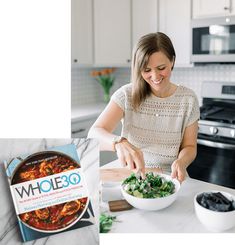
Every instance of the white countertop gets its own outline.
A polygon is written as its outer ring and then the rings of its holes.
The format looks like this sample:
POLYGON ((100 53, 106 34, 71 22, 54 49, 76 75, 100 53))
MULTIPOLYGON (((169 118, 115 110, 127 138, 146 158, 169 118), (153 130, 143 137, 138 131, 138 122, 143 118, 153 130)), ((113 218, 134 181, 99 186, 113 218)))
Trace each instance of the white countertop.
POLYGON ((95 104, 87 104, 75 106, 72 107, 71 112, 71 122, 73 123, 79 121, 98 117, 99 115, 103 110, 107 104, 103 103, 97 103, 95 104))
MULTIPOLYGON (((134 208, 130 210, 126 211, 116 212, 109 212, 108 208, 108 204, 105 202, 101 202, 101 212, 107 211, 112 215, 116 216, 118 222, 114 222, 112 228, 110 232, 115 233, 185 233, 209 233, 210 231, 205 228, 200 222, 197 218, 194 209, 194 205, 193 200, 196 193, 203 191, 208 191, 215 190, 228 192, 235 195, 235 189, 227 188, 220 186, 197 180, 191 178, 187 178, 182 184, 180 189, 179 194, 175 202, 170 206, 162 210, 156 211, 147 211, 141 210, 134 208)), ((116 160, 102 167, 103 168, 110 168, 121 167, 121 164, 116 160)), ((225 233, 235 233, 235 226, 233 228, 224 232, 225 233)), ((103 191, 108 191, 106 187, 103 191)))

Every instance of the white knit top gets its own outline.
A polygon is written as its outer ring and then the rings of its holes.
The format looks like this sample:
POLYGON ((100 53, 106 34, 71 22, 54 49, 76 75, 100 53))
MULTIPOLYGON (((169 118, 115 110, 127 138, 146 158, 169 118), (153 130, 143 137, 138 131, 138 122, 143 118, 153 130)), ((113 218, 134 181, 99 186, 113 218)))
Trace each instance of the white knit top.
POLYGON ((131 96, 132 84, 127 84, 118 89, 112 96, 111 100, 115 102, 124 112, 124 116, 122 120, 122 131, 121 135, 129 140, 129 142, 139 148, 143 151, 146 167, 162 167, 164 171, 170 171, 170 167, 174 160, 176 160, 178 155, 181 142, 186 127, 190 125, 199 119, 199 107, 197 98, 194 92, 190 89, 183 86, 179 85, 173 95, 165 98, 159 98, 152 94, 141 104, 137 111, 134 111, 131 102, 131 96))

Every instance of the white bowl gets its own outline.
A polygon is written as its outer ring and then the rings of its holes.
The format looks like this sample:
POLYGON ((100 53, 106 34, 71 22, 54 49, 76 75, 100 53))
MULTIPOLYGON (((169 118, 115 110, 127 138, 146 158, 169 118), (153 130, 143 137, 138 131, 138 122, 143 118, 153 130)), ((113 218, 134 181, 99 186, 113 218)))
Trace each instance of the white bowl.
POLYGON ((123 196, 129 204, 130 204, 134 207, 140 209, 152 211, 159 210, 163 209, 169 206, 176 200, 180 186, 180 182, 176 179, 171 178, 171 176, 163 174, 157 174, 168 180, 171 180, 175 185, 175 192, 169 196, 156 198, 139 198, 131 195, 126 192, 123 188, 123 186, 121 186, 121 191, 123 196))
MULTIPOLYGON (((205 192, 201 192, 201 193, 196 194, 194 198, 194 205, 196 214, 199 220, 208 230, 212 231, 219 232, 230 229, 234 226, 235 226, 235 210, 226 212, 213 211, 202 206, 198 203, 197 198, 200 195, 205 192)), ((232 195, 226 192, 220 191, 207 191, 210 192, 219 192, 229 199, 231 200, 235 200, 235 196, 232 195)))

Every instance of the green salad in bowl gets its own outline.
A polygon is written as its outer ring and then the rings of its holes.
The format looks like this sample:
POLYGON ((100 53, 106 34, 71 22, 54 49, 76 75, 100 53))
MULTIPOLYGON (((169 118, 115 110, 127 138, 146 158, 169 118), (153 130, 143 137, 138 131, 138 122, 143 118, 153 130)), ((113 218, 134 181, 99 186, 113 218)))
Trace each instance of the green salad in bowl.
POLYGON ((123 196, 126 200, 128 202, 133 206, 140 209, 149 210, 159 210, 169 206, 176 200, 177 195, 180 188, 180 184, 178 180, 171 177, 171 176, 163 174, 155 174, 152 172, 148 172, 150 173, 146 173, 146 177, 147 178, 143 179, 139 176, 132 174, 122 182, 121 189, 123 196))
POLYGON ((165 197, 174 193, 175 188, 175 184, 170 180, 168 180, 164 177, 159 175, 154 175, 153 172, 150 172, 146 174, 146 178, 142 179, 141 177, 137 177, 134 173, 124 180, 123 184, 123 188, 127 193, 136 197, 143 198, 154 198, 165 197))

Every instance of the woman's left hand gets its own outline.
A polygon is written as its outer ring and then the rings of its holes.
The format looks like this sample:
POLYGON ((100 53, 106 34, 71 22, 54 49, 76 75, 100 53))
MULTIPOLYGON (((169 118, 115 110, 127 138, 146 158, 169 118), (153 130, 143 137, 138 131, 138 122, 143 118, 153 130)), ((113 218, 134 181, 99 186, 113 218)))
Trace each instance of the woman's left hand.
POLYGON ((180 163, 180 161, 178 160, 176 160, 172 163, 171 168, 171 172, 172 170, 171 177, 174 178, 178 179, 181 184, 185 179, 187 175, 187 172, 185 167, 184 164, 180 163))

